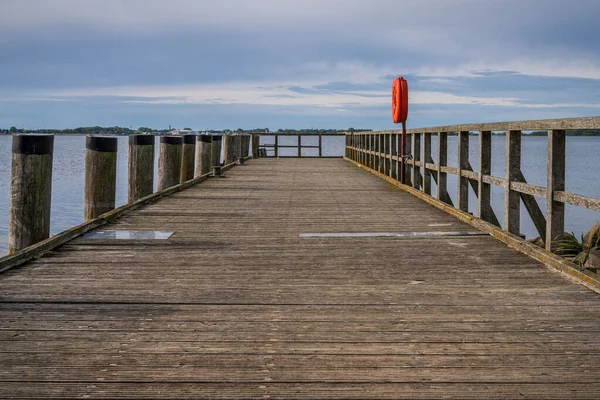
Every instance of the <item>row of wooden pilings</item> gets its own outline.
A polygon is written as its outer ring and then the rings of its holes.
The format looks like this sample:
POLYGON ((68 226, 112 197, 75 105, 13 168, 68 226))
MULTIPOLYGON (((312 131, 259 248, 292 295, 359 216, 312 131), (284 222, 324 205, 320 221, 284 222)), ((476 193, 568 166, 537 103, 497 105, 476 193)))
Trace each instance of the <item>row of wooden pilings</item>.
MULTIPOLYGON (((50 221, 54 135, 13 135, 8 251, 11 254, 48 238, 50 233, 50 221)), ((236 163, 243 164, 252 144, 252 156, 258 157, 259 135, 216 136, 204 135, 184 135, 180 136, 160 136, 158 164, 158 192, 165 189, 204 175, 217 177, 221 176, 221 166, 236 163), (225 158, 221 164, 222 141, 225 158)), ((115 208, 118 139, 114 136, 92 136, 86 136, 85 167, 84 218, 87 222, 115 208)), ((132 203, 154 192, 155 135, 133 135, 129 137, 128 162, 128 202, 132 203)))

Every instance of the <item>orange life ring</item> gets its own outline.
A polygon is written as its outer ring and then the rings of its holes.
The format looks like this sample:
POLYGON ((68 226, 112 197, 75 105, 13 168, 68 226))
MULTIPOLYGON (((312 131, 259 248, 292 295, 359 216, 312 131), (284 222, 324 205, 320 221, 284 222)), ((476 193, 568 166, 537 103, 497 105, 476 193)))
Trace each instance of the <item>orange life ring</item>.
POLYGON ((405 123, 407 119, 408 113, 408 88, 407 81, 403 77, 399 77, 394 80, 392 88, 392 115, 394 123, 405 123))

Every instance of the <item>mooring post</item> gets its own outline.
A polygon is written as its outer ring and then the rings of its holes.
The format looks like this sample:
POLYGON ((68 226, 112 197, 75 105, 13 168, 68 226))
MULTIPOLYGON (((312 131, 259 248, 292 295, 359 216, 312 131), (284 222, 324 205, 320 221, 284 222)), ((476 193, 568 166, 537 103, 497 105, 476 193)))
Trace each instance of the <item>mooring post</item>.
POLYGON ((242 152, 242 137, 241 135, 237 135, 233 137, 234 149, 234 161, 238 161, 241 156, 242 152))
POLYGON ((224 156, 224 165, 228 165, 233 163, 236 161, 235 154, 235 137, 233 136, 224 136, 223 138, 224 156))
POLYGON ((213 135, 212 138, 211 163, 211 167, 214 166, 220 166, 221 164, 222 139, 224 137, 220 135, 213 135))
POLYGON ((212 144, 212 136, 206 135, 200 135, 197 139, 197 150, 195 172, 196 177, 207 174, 211 172, 212 144))
POLYGON ((115 208, 116 187, 117 151, 118 141, 117 137, 111 136, 95 136, 91 135, 86 137, 85 168, 84 213, 84 220, 89 221, 115 208))
POLYGON ((158 191, 163 190, 178 184, 180 183, 182 160, 182 148, 183 140, 182 136, 162 136, 160 139, 160 144, 158 168, 158 191))
POLYGON ((242 156, 245 157, 249 156, 251 149, 251 141, 253 138, 253 136, 247 135, 245 135, 244 138, 244 144, 242 152, 243 153, 242 156))
POLYGON ((185 182, 189 180, 193 179, 194 175, 195 161, 196 135, 184 135, 183 137, 182 160, 180 182, 185 182))
POLYGON ((128 202, 130 203, 153 193, 154 175, 155 139, 154 135, 129 135, 128 180, 128 202))
POLYGON ((261 135, 252 135, 252 157, 256 159, 257 158, 259 157, 260 136, 261 135))
POLYGON ((12 254, 24 248, 49 238, 50 228, 53 148, 54 136, 50 135, 14 135, 12 141, 12 164, 8 248, 8 254, 12 254))

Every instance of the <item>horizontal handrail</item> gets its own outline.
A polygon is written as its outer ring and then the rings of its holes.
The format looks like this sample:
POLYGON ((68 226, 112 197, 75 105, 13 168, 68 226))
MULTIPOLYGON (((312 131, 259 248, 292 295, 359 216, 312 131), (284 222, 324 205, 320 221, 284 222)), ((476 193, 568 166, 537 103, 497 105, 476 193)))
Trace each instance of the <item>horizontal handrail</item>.
MULTIPOLYGON (((501 131, 517 130, 524 131, 547 130, 593 130, 600 129, 600 116, 594 117, 570 118, 556 119, 519 121, 503 122, 481 123, 462 124, 439 126, 407 129, 407 134, 419 133, 440 132, 481 131, 501 131)), ((395 134, 401 133, 401 130, 383 130, 379 131, 370 131, 354 133, 345 133, 349 135, 353 134, 358 135, 395 134)))
POLYGON ((545 243, 546 250, 551 250, 556 247, 555 239, 564 233, 564 205, 568 204, 595 211, 600 211, 600 199, 565 191, 566 130, 600 129, 600 117, 578 118, 453 125, 413 129, 408 130, 409 137, 406 142, 406 157, 401 157, 401 130, 348 133, 346 141, 346 157, 370 169, 399 181, 403 171, 406 179, 402 184, 411 186, 427 195, 431 196, 432 179, 437 186, 437 199, 468 213, 469 187, 474 191, 478 202, 478 217, 499 227, 500 223, 491 206, 491 186, 503 187, 505 191, 504 229, 513 234, 520 235, 520 202, 524 204, 528 214, 545 243), (547 174, 547 187, 529 184, 521 171, 521 137, 524 130, 546 130, 548 135, 547 174), (504 178, 491 175, 491 139, 493 131, 506 131, 506 165, 504 178), (472 132, 479 132, 479 171, 474 171, 469 161, 469 139, 472 132), (449 132, 456 132, 458 137, 458 167, 448 167, 447 162, 449 132), (454 206, 447 190, 447 173, 458 177, 457 195, 458 204, 454 206), (438 136, 438 161, 432 158, 432 136, 438 136), (541 210, 535 198, 546 199, 546 213, 541 210))

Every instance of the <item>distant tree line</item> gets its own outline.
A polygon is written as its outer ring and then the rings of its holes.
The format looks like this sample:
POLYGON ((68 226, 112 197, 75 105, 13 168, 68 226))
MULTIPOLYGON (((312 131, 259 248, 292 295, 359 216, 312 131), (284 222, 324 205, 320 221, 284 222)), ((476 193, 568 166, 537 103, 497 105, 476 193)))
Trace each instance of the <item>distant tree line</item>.
POLYGON ((35 133, 58 134, 77 134, 81 135, 88 134, 124 135, 152 132, 168 132, 167 129, 158 131, 147 127, 141 127, 137 130, 133 130, 129 128, 115 126, 113 127, 102 127, 98 126, 86 127, 81 127, 69 129, 19 129, 13 126, 8 129, 0 129, 0 133, 4 134, 23 133, 35 133))
MULTIPOLYGON (((160 133, 168 133, 171 129, 165 129, 159 130, 146 127, 139 127, 136 131, 129 128, 115 126, 111 127, 94 126, 90 127, 81 127, 69 129, 24 129, 13 126, 7 129, 0 129, 0 134, 38 133, 57 134, 75 134, 84 135, 95 134, 118 135, 129 135, 134 134, 155 132, 160 133)), ((347 129, 278 129, 276 133, 313 134, 333 134, 345 132, 359 132, 372 131, 372 129, 360 129, 351 127, 347 129)), ((239 128, 237 130, 225 129, 221 131, 217 130, 208 130, 205 132, 212 133, 270 133, 269 128, 259 128, 246 130, 239 128)), ((189 128, 184 128, 184 130, 192 130, 189 128)))

